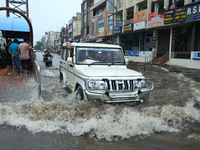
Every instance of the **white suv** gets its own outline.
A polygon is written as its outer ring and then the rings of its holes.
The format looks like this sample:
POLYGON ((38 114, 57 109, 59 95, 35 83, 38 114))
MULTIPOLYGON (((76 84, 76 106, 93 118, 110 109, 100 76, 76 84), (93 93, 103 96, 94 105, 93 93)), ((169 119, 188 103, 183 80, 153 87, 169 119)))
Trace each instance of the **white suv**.
POLYGON ((138 102, 141 103, 148 100, 150 93, 153 89, 153 82, 150 78, 145 78, 142 74, 133 70, 127 69, 125 60, 121 46, 107 44, 91 43, 71 43, 70 50, 67 44, 63 44, 63 49, 61 54, 60 71, 60 79, 66 88, 72 92, 76 92, 77 100, 99 100, 108 103, 134 103, 138 102))

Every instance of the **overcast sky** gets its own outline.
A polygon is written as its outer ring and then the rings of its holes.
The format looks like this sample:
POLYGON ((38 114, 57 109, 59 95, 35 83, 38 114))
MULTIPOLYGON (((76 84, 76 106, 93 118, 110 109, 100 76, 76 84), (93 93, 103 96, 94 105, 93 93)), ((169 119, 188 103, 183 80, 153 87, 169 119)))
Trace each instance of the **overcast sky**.
MULTIPOLYGON (((33 26, 34 34, 34 43, 35 43, 40 40, 45 33, 45 32, 52 31, 60 31, 61 27, 65 26, 72 17, 76 15, 77 12, 81 12, 81 4, 82 0, 29 0, 29 15, 33 26)), ((0 0, 0 7, 4 7, 6 6, 5 4, 6 0, 0 0)), ((0 15, 2 16, 6 16, 4 15, 6 14, 1 12, 0 15)))

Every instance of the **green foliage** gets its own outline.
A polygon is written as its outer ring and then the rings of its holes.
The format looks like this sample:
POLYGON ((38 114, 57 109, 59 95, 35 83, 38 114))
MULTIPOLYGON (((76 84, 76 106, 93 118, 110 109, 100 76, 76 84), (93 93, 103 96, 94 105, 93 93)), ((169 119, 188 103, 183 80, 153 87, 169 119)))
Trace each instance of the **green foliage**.
POLYGON ((43 46, 42 42, 38 41, 37 41, 35 46, 34 47, 35 50, 42 50, 42 44, 43 46))

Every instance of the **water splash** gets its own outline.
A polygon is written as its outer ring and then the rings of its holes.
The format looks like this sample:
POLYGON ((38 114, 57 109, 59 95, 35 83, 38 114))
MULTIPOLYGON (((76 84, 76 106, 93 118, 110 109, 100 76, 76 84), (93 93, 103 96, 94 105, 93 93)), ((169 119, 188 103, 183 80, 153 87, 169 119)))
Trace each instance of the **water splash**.
POLYGON ((21 127, 25 127, 29 131, 33 133, 40 132, 60 132, 58 133, 68 132, 75 136, 79 136, 87 134, 92 138, 94 138, 98 140, 102 139, 111 140, 118 138, 124 139, 139 135, 148 135, 152 133, 159 132, 177 132, 181 130, 187 122, 200 121, 200 110, 193 107, 194 103, 190 100, 184 107, 172 106, 174 105, 156 106, 148 107, 141 109, 130 107, 123 105, 117 106, 104 104, 99 107, 93 102, 73 103, 71 98, 65 101, 59 99, 49 102, 44 101, 42 99, 35 101, 26 101, 14 103, 8 103, 0 104, 0 125, 6 124, 12 126, 21 127))

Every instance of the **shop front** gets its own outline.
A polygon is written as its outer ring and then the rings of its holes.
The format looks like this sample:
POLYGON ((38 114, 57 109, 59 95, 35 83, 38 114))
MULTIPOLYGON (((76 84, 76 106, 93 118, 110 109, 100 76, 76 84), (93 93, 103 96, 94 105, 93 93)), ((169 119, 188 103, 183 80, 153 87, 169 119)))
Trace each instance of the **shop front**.
POLYGON ((179 8, 167 11, 164 14, 164 25, 169 26, 165 28, 167 29, 165 30, 159 30, 158 35, 159 33, 158 53, 158 57, 159 57, 166 53, 169 53, 169 57, 172 58, 190 59, 191 57, 191 48, 192 28, 191 24, 186 23, 186 7, 183 7, 179 8))
POLYGON ((186 22, 191 24, 191 39, 190 37, 191 41, 191 59, 196 60, 200 60, 200 2, 196 2, 196 3, 188 5, 189 6, 185 6, 187 7, 186 22))

